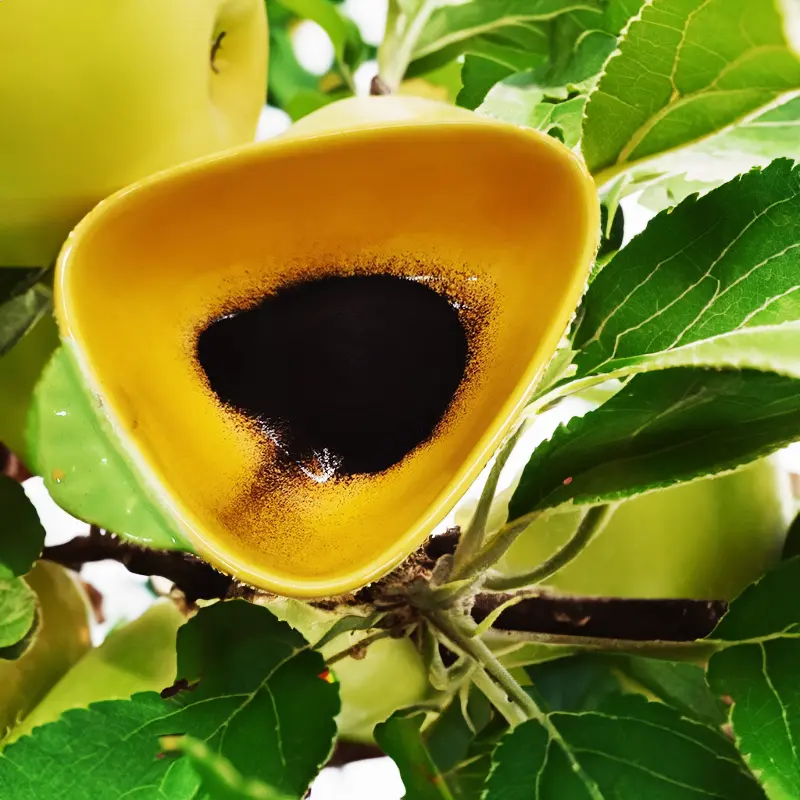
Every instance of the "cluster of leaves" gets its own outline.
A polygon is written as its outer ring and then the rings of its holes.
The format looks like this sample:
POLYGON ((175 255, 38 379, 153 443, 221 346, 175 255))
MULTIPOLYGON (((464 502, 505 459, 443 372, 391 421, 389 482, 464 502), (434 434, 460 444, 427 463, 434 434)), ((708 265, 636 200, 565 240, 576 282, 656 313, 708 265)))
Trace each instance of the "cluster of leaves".
MULTIPOLYGON (((600 189, 605 212, 603 254, 564 346, 532 401, 532 413, 582 390, 614 381, 615 393, 597 409, 563 426, 531 456, 509 505, 509 522, 566 503, 593 506, 738 467, 800 438, 800 169, 793 162, 800 123, 800 69, 780 0, 392 0, 378 65, 383 90, 397 91, 408 79, 439 80, 442 72, 459 74, 458 105, 552 135, 580 150, 600 189), (639 191, 649 207, 660 213, 622 249, 620 200, 639 191)), ((375 730, 377 743, 398 763, 409 798, 511 800, 535 797, 791 798, 800 796, 797 684, 800 560, 794 557, 744 592, 704 644, 713 654, 706 665, 653 660, 633 655, 586 653, 532 665, 508 679, 523 684, 537 713, 525 714, 463 651, 439 708, 403 709, 375 730)), ((318 650, 266 609, 235 600, 204 608, 180 630, 175 689, 76 709, 5 748, 0 757, 0 796, 14 798, 89 797, 298 799, 330 755, 336 735, 338 688, 318 650)), ((373 54, 339 4, 323 0, 278 0, 268 4, 271 24, 270 100, 296 118, 353 91, 353 72, 373 54), (336 60, 327 76, 313 76, 300 66, 292 42, 292 27, 303 18, 320 23, 332 40, 336 60)), ((36 600, 23 578, 41 552, 44 532, 18 484, 0 477, 0 659, 18 658, 36 634, 36 600)), ((49 307, 45 274, 17 270, 0 281, 0 357, 11 348, 49 307)))
MULTIPOLYGON (((543 713, 512 728, 479 691, 466 683, 438 713, 419 709, 400 710, 375 729, 376 741, 399 767, 409 798, 416 800, 527 800, 532 797, 645 797, 790 798, 800 794, 800 764, 796 758, 797 688, 793 667, 799 656, 800 605, 792 591, 800 576, 800 558, 789 559, 736 600, 707 642, 715 651, 706 670, 693 663, 653 660, 630 655, 586 653, 526 667, 523 683, 543 713)), ((180 628, 177 641, 178 665, 175 686, 73 710, 6 747, 0 756, 0 792, 19 800, 132 796, 176 800, 299 800, 333 749, 339 705, 338 686, 317 650, 265 608, 237 600, 208 606, 180 628)))

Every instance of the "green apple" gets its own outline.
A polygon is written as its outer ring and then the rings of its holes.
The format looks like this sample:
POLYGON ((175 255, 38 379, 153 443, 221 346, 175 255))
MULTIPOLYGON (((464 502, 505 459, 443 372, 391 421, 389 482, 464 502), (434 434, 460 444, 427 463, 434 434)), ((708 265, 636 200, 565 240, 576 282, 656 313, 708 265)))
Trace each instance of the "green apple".
POLYGON ((33 644, 19 659, 12 661, 0 661, 0 741, 19 720, 24 719, 51 688, 91 647, 89 624, 90 611, 86 596, 75 575, 62 567, 45 561, 39 561, 25 579, 37 595, 41 611, 40 625, 33 644))
POLYGON ((54 721, 67 710, 86 706, 97 701, 127 698, 138 692, 163 690, 174 682, 177 669, 176 642, 177 630, 186 619, 172 602, 161 599, 137 619, 111 632, 100 646, 88 651, 52 688, 24 720, 9 735, 7 743, 14 741, 39 726, 54 721))
MULTIPOLYGON (((373 728, 400 708, 418 703, 426 699, 432 692, 422 657, 410 639, 383 639, 370 644, 361 658, 345 657, 331 667, 339 684, 342 707, 337 722, 340 737, 352 741, 373 742, 373 728)), ((323 611, 304 602, 287 598, 278 598, 267 603, 267 607, 277 616, 297 629, 312 644, 320 639, 341 616, 336 613, 323 611)), ((344 633, 322 648, 321 653, 327 658, 346 650, 359 642, 367 634, 362 631, 344 633)))
MULTIPOLYGON (((784 541, 795 510, 789 477, 774 458, 764 459, 736 471, 641 495, 619 504, 602 532, 573 560, 542 585, 569 594, 587 596, 659 598, 731 599, 780 559, 784 541)), ((572 508, 549 514, 532 523, 495 567, 504 575, 514 575, 531 570, 556 552, 574 532, 583 512, 572 508)), ((511 491, 506 491, 493 503, 491 525, 498 527, 504 523, 511 491)), ((475 501, 461 505, 455 520, 463 526, 470 520, 475 501)))
POLYGON ((169 166, 252 140, 266 96, 267 60, 267 32, 264 0, 5 0, 0 4, 0 98, 4 124, 0 125, 0 266, 41 266, 51 264, 71 228, 100 200, 119 189, 169 166))

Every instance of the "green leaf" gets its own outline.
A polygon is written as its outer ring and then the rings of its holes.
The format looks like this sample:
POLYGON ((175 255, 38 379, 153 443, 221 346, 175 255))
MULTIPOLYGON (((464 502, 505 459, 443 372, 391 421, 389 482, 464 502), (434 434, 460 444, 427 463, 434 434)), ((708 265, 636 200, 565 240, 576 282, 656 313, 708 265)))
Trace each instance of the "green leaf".
POLYGON ((782 157, 795 157, 797 153, 797 142, 800 135, 800 98, 793 99, 754 118, 737 125, 694 145, 656 159, 641 170, 635 170, 628 191, 634 191, 645 187, 639 203, 657 211, 676 205, 692 193, 699 192, 704 193, 748 170, 757 167, 766 167, 772 160, 782 157))
POLYGON ((635 687, 641 687, 655 697, 675 709, 684 717, 712 726, 723 726, 727 720, 727 714, 721 703, 711 692, 706 681, 704 669, 696 664, 633 656, 609 656, 605 661, 627 680, 632 681, 635 687))
POLYGON ((798 379, 800 375, 800 322, 789 322, 779 325, 746 328, 673 349, 639 357, 632 357, 615 361, 613 371, 606 374, 608 378, 621 378, 638 373, 686 366, 760 370, 798 379))
POLYGON ((357 631, 366 631, 376 628, 385 616, 387 612, 383 611, 376 611, 366 616, 354 615, 347 615, 338 619, 319 640, 314 645, 315 649, 320 650, 341 635, 345 633, 357 631))
POLYGON ((488 701, 478 689, 473 687, 468 691, 463 690, 455 695, 445 709, 427 728, 423 735, 421 728, 425 719, 425 712, 408 710, 396 712, 388 721, 376 727, 375 736, 379 744, 395 761, 401 773, 409 800, 452 798, 456 800, 479 800, 482 796, 485 781, 491 767, 491 755, 498 741, 508 729, 506 721, 494 711, 488 701))
POLYGON ((490 89, 496 84, 515 72, 512 68, 491 58, 470 54, 466 54, 462 70, 462 88, 457 98, 457 105, 474 111, 480 106, 490 89))
POLYGON ((24 800, 38 800, 52 796, 79 800, 110 797, 152 797, 166 800, 195 798, 198 780, 188 760, 159 757, 161 736, 187 735, 207 743, 210 748, 224 756, 236 770, 286 793, 301 796, 331 752, 339 709, 338 686, 327 681, 324 661, 298 633, 263 608, 239 600, 208 606, 181 627, 178 637, 178 681, 168 692, 135 694, 130 700, 107 701, 67 712, 58 721, 38 728, 6 748, 0 757, 0 796, 24 800))
POLYGON ((768 328, 765 335, 739 335, 730 340, 718 339, 701 351, 685 346, 738 330, 800 320, 800 167, 783 158, 762 171, 750 172, 699 199, 689 198, 671 212, 662 212, 600 272, 592 283, 581 306, 581 320, 574 338, 578 376, 653 368, 650 361, 663 362, 655 368, 691 363, 725 366, 770 368, 768 354, 774 343, 776 361, 788 365, 789 374, 797 374, 796 328, 781 338, 780 329, 768 328), (667 351, 684 346, 683 353, 672 354, 667 351))
POLYGON ((720 733, 682 717, 672 709, 658 703, 650 703, 639 697, 620 697, 607 712, 555 713, 548 716, 559 738, 555 739, 540 722, 531 719, 506 735, 496 750, 493 769, 488 781, 485 800, 561 800, 568 798, 599 800, 606 798, 658 798, 662 800, 695 800, 700 797, 745 800, 764 797, 753 777, 746 769, 732 743, 720 733))
POLYGON ((7 477, 0 475, 0 579, 7 580, 24 575, 31 569, 39 556, 44 545, 45 531, 39 519, 37 511, 27 496, 21 484, 7 477))
POLYGON ((454 800, 454 796, 449 789, 443 776, 436 765, 421 736, 421 729, 426 717, 425 711, 398 711, 386 721, 375 727, 374 736, 381 749, 394 760, 400 772, 406 791, 405 797, 409 800, 454 800))
POLYGON ((245 778, 228 760, 211 749, 206 743, 188 736, 183 736, 167 744, 166 750, 183 753, 201 779, 201 787, 207 794, 208 800, 298 800, 297 796, 291 797, 274 789, 261 781, 245 778))
POLYGON ((602 0, 473 0, 467 3, 430 0, 425 4, 436 6, 421 34, 417 39, 413 51, 414 58, 419 58, 460 41, 464 41, 478 34, 487 34, 525 23, 546 21, 564 13, 585 9, 599 11, 602 7, 602 0))
POLYGON ((84 383, 67 347, 62 345, 56 352, 44 371, 36 389, 27 430, 28 453, 33 462, 30 467, 43 477, 45 485, 55 502, 75 516, 145 546, 162 549, 179 549, 191 552, 192 548, 149 497, 139 482, 133 469, 120 453, 115 437, 98 403, 84 383))
POLYGON ((779 449, 800 437, 800 383, 777 375, 750 371, 718 371, 682 368, 634 376, 618 393, 600 407, 558 428, 550 440, 535 449, 509 505, 509 521, 536 510, 554 507, 570 500, 576 504, 593 504, 611 501, 731 469, 779 449))
POLYGON ((582 145, 586 162, 601 184, 615 174, 665 152, 689 145, 750 117, 800 87, 800 62, 785 40, 784 20, 774 0, 651 0, 631 24, 616 55, 609 61, 588 105, 582 145))
POLYGON ((0 578, 0 659, 12 660, 18 658, 25 650, 35 626, 37 614, 37 601, 35 593, 22 578, 0 578))
POLYGON ((52 306, 52 290, 46 279, 51 270, 34 268, 0 268, 0 357, 8 352, 25 334, 52 306))
POLYGON ((390 88, 396 89, 407 73, 412 62, 423 63, 424 67, 416 67, 415 71, 427 71, 467 52, 509 65, 512 69, 529 68, 548 55, 548 36, 539 29, 539 25, 568 12, 587 9, 599 14, 604 0, 475 0, 465 3, 460 0, 422 0, 414 3, 391 2, 386 34, 378 54, 381 77, 390 88))
POLYGON ((489 702, 480 691, 473 687, 467 694, 458 693, 446 708, 428 728, 425 733, 425 741, 429 752, 438 769, 445 773, 456 770, 461 763, 469 759, 472 746, 476 737, 484 731, 493 719, 495 715, 489 702))
POLYGON ((534 68, 511 76, 491 87, 483 88, 491 74, 467 75, 466 64, 464 82, 474 99, 482 90, 485 99, 478 111, 482 114, 556 135, 571 148, 577 145, 581 138, 584 111, 588 94, 609 55, 614 51, 619 33, 630 16, 638 10, 642 0, 610 0, 604 10, 577 11, 559 16, 541 26, 548 40, 547 60, 534 68))
POLYGON ((584 106, 586 102, 586 96, 582 94, 566 100, 550 99, 546 91, 526 73, 512 77, 495 85, 476 111, 482 115, 541 131, 550 134, 554 134, 570 148, 574 147, 580 140, 584 106))
POLYGON ((590 654, 578 654, 573 656, 540 663, 525 667, 525 671, 537 691, 538 696, 545 701, 548 711, 564 711, 573 712, 596 711, 609 696, 618 694, 622 691, 619 679, 614 673, 610 664, 590 654))
POLYGON ((800 574, 800 559, 795 558, 781 564, 757 583, 749 587, 734 602, 709 638, 730 645, 712 657, 708 669, 708 682, 715 693, 733 700, 731 720, 738 748, 746 756, 751 767, 759 776, 768 796, 773 800, 787 800, 800 796, 800 762, 797 755, 800 744, 800 690, 798 686, 796 666, 800 657, 800 602, 796 589, 800 574))

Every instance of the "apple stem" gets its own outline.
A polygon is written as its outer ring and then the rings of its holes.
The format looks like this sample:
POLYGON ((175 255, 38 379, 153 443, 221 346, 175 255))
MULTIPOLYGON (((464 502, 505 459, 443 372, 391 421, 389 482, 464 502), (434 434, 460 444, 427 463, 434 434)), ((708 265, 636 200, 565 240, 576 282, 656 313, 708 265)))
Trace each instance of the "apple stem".
POLYGON ((544 709, 545 705, 535 687, 523 688, 480 638, 474 635, 474 623, 467 617, 432 609, 424 612, 426 619, 450 641, 454 648, 471 658, 489 675, 508 698, 518 705, 528 720, 534 720, 544 727, 552 741, 557 742, 576 775, 581 778, 592 800, 603 800, 603 796, 595 783, 585 772, 561 734, 544 709), (540 697, 538 703, 534 696, 540 697))
POLYGON ((486 532, 486 526, 496 492, 499 479, 506 464, 520 438, 528 426, 524 419, 508 438, 498 453, 482 491, 479 501, 472 518, 461 538, 454 555, 453 569, 456 574, 479 552, 484 543, 486 532))
POLYGON ((504 591, 532 586, 540 583, 553 575, 576 558, 583 550, 603 529, 615 510, 617 504, 605 504, 592 507, 586 512, 574 534, 559 550, 538 566, 527 572, 509 576, 488 575, 481 586, 488 591, 504 591))

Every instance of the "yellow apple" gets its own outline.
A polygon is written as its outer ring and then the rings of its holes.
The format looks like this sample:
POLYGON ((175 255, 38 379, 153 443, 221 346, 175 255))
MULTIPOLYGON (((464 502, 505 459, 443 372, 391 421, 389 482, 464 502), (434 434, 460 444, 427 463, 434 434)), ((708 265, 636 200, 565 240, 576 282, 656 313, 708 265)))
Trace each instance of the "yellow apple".
POLYGON ((0 266, 39 266, 51 264, 71 228, 100 200, 122 187, 169 166, 252 140, 266 93, 267 59, 265 0, 3 0, 0 11, 0 266))

